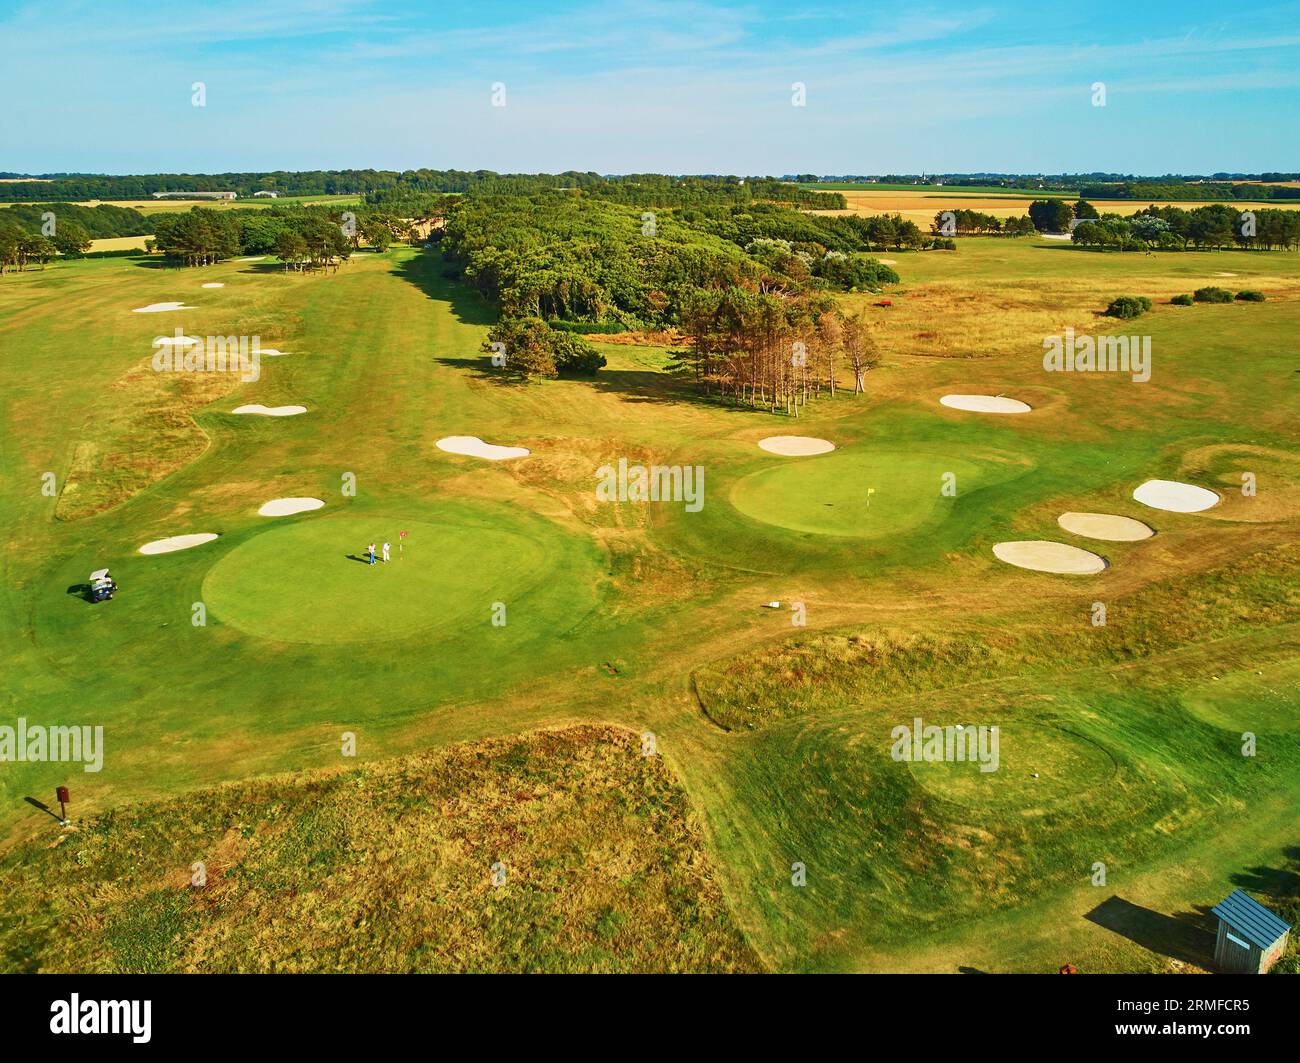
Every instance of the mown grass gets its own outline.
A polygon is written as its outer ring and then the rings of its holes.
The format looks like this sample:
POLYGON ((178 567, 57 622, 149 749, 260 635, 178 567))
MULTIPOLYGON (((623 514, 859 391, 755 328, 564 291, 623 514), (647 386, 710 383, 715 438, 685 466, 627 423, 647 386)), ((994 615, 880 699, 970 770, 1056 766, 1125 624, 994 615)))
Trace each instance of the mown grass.
POLYGON ((761 967, 731 920, 684 793, 660 758, 643 756, 639 736, 613 727, 580 727, 465 745, 361 767, 265 780, 192 793, 182 800, 114 811, 35 839, 0 860, 6 909, 0 934, 0 966, 8 970, 131 972, 537 971, 566 972, 755 971, 761 967))
MULTIPOLYGON (((1300 508, 1292 381, 1300 286, 1296 256, 1276 254, 1096 255, 1029 241, 971 240, 950 252, 901 256, 893 308, 873 308, 883 360, 860 397, 823 395, 793 420, 698 399, 658 349, 602 343, 610 364, 593 380, 501 387, 480 351, 492 310, 442 273, 437 253, 359 254, 335 275, 298 277, 264 262, 183 272, 114 259, 60 264, 0 281, 0 343, 23 354, 0 365, 0 512, 10 533, 0 550, 0 628, 7 637, 3 721, 104 724, 105 767, 97 776, 63 764, 6 764, 0 774, 0 825, 12 842, 49 835, 50 820, 21 801, 69 783, 79 820, 110 814, 121 832, 152 802, 210 801, 210 786, 278 772, 337 769, 340 732, 358 734, 358 775, 396 755, 561 725, 618 721, 653 733, 700 815, 701 841, 748 945, 773 970, 1053 970, 1067 959, 1089 970, 1166 970, 1178 952, 1166 942, 1134 940, 1087 919, 1102 899, 1088 879, 1093 860, 1107 860, 1113 895, 1193 923, 1234 884, 1251 889, 1285 864, 1300 784, 1289 677, 1296 657, 1294 544, 1300 508), (786 432, 831 438, 843 454, 922 455, 996 470, 986 484, 958 476, 956 497, 907 526, 868 538, 791 527, 737 507, 732 489, 761 470, 818 467, 760 452, 757 440, 786 432), (162 461, 146 420, 118 419, 142 392, 131 375, 159 331, 229 334, 240 321, 286 352, 259 380, 198 408, 167 407, 209 444, 116 487, 100 470, 111 453, 162 461), (453 533, 439 514, 470 514, 533 546, 505 559, 497 549, 421 552, 434 566, 387 617, 379 591, 350 573, 299 586, 320 573, 275 546, 342 513, 377 532, 411 520, 453 533), (1043 373, 1041 338, 1067 327, 1113 328, 1095 316, 1115 294, 1192 291, 1223 270, 1269 295, 1266 304, 1155 309, 1140 322, 1155 344, 1152 380, 1043 373), (1055 520, 1065 509, 1121 513, 1149 521, 1158 534, 1143 543, 1092 544, 1111 564, 1082 580, 1011 569, 992 558, 990 545, 1009 538, 1067 539, 1055 520), (1006 727, 1005 770, 982 780, 889 759, 889 728, 914 717, 1006 727), (706 466, 705 509, 597 503, 594 469, 615 460, 706 466), (1205 483, 1224 499, 1202 515, 1143 511, 1131 490, 1151 476, 1205 483), (435 440, 453 433, 531 448, 529 460, 494 464, 443 454, 435 440), (1022 418, 988 418, 939 406, 949 391, 1013 394, 1035 407, 1022 418), (104 488, 105 505, 64 516, 40 488, 44 470, 104 488), (376 638, 340 643, 294 641, 320 615, 365 623, 376 638), (194 551, 144 559, 135 547, 157 536, 203 529, 222 537, 194 551), (326 510, 281 522, 256 516, 262 501, 300 494, 326 499, 326 510), (123 593, 96 607, 70 592, 100 565, 112 567, 123 593), (236 569, 239 601, 192 626, 192 605, 236 569), (305 403, 310 414, 278 421, 229 416, 234 402, 305 403), (540 549, 555 570, 519 595, 514 563, 540 549), (199 306, 176 321, 132 315, 129 308, 176 297, 199 306), (277 626, 259 588, 288 588, 297 612, 277 626), (806 632, 763 602, 805 602, 806 632), (694 673, 708 708, 737 727, 721 730, 690 692, 694 673), (485 621, 503 596, 511 619, 499 630, 485 621), (1241 731, 1260 737, 1257 757, 1241 756, 1241 731), (791 884, 793 862, 807 864, 808 886, 791 884), (1241 494, 1242 472, 1257 474, 1258 494, 1241 494), (1089 622, 1096 601, 1109 611, 1105 629, 1089 622)), ((409 880, 388 882, 397 916, 377 906, 342 914, 350 885, 367 879, 381 846, 338 807, 305 811, 298 831, 229 814, 233 833, 194 834, 216 865, 266 836, 265 857, 241 888, 282 898, 288 869, 315 867, 339 892, 319 901, 332 933, 322 954, 344 967, 374 940, 397 941, 409 880)), ((93 963, 167 967, 185 962, 189 835, 166 839, 167 867, 132 870, 126 853, 86 904, 109 904, 117 871, 132 881, 132 908, 102 927, 93 963)), ((610 893, 602 906, 574 909, 582 949, 564 954, 552 906, 511 913, 517 947, 501 967, 576 955, 605 962, 594 941, 629 931, 629 906, 610 893)), ((223 956, 251 964, 261 947, 293 964, 295 920, 243 914, 223 956)), ((5 939, 16 968, 57 953, 60 925, 34 916, 5 939)), ((861 502, 873 464, 851 462, 796 505, 861 502)), ((444 918, 437 937, 401 953, 484 961, 467 928, 444 918)), ((603 834, 574 829, 572 846, 601 855, 603 834)), ((29 897, 45 886, 12 863, 4 866, 29 897)), ((281 788, 330 786, 312 773, 281 788)), ((410 813, 402 827, 420 838, 426 821, 410 813)), ((572 859, 557 825, 553 855, 572 859)))
MULTIPOLYGON (((1109 602, 1103 624, 1094 624, 1093 610, 1055 605, 1033 614, 929 627, 925 630, 866 628, 794 636, 757 654, 746 653, 695 672, 694 683, 704 711, 715 723, 729 730, 750 730, 853 698, 861 699, 949 688, 1010 675, 1047 674, 1078 668, 1138 661, 1187 646, 1258 630, 1269 631, 1300 623, 1300 549, 1292 544, 1174 583, 1156 584, 1109 602)), ((1277 725, 1300 727, 1300 718, 1289 722, 1280 710, 1274 714, 1277 725)))

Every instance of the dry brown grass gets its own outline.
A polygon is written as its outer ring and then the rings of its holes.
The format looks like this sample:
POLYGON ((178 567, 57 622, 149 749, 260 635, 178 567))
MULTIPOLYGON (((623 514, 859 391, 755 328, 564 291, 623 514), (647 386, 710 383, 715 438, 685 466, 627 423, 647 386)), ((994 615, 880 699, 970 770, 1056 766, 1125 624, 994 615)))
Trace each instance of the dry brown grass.
POLYGON ((583 726, 465 744, 358 768, 279 777, 194 793, 176 802, 112 812, 7 854, 0 872, 9 918, 0 934, 0 965, 9 970, 125 972, 678 971, 756 971, 760 965, 731 920, 684 792, 661 758, 642 756, 639 736, 619 727, 583 726), (196 861, 204 865, 206 885, 191 885, 196 861))

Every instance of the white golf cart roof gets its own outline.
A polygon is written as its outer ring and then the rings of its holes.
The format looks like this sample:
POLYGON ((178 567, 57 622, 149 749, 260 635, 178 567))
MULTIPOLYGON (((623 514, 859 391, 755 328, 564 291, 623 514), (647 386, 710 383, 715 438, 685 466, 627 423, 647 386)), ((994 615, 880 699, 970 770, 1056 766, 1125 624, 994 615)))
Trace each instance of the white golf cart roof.
POLYGON ((93 582, 110 579, 108 568, 105 568, 92 572, 89 578, 91 582, 93 582))

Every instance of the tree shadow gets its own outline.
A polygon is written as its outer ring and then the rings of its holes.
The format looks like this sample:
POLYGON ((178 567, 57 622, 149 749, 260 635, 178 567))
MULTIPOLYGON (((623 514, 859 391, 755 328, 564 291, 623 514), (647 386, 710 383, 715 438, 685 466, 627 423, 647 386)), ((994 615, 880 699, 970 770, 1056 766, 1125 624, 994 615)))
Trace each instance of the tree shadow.
POLYGON ((1282 867, 1257 866, 1232 874, 1229 878, 1234 885, 1244 890, 1277 898, 1300 899, 1300 846, 1291 846, 1282 851, 1283 856, 1290 866, 1282 867))
POLYGON ((1216 937, 1214 920, 1207 906, 1196 906, 1196 910, 1171 916, 1134 904, 1114 894, 1083 917, 1155 953, 1203 968, 1211 967, 1216 937))
POLYGON ((490 303, 460 279, 445 276, 443 271, 450 268, 445 258, 439 250, 428 248, 413 256, 402 261, 393 272, 395 276, 411 284, 431 299, 448 303, 457 321, 464 324, 484 326, 495 324, 498 315, 490 303))

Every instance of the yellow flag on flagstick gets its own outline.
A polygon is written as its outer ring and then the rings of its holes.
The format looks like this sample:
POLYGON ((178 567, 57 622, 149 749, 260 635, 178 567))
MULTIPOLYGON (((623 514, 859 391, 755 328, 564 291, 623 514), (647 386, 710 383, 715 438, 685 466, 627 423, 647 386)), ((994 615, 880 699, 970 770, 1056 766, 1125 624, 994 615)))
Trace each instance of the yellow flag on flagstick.
POLYGON ((872 488, 867 488, 867 504, 869 508, 870 502, 870 498, 876 489, 872 488))

